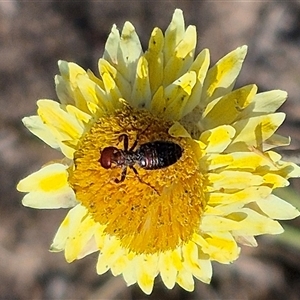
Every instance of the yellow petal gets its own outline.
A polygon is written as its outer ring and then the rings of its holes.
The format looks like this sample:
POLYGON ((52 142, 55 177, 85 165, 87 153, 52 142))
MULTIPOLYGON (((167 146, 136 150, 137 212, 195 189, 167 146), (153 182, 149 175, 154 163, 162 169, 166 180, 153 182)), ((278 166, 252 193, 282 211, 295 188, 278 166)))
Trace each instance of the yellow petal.
POLYGON ((210 258, 217 261, 221 263, 228 263, 233 261, 238 258, 240 252, 240 248, 238 247, 236 242, 232 235, 228 232, 210 232, 203 236, 196 234, 193 236, 193 240, 198 244, 203 252, 209 255, 210 258))
POLYGON ((103 59, 99 59, 98 66, 100 75, 102 76, 106 73, 110 75, 110 77, 112 77, 121 93, 123 98, 129 100, 130 98, 132 87, 131 88, 131 83, 127 81, 117 69, 107 61, 103 59))
POLYGON ((108 97, 104 90, 103 90, 94 82, 88 78, 87 78, 83 76, 79 76, 78 84, 78 88, 85 99, 90 112, 94 115, 97 115, 97 117, 100 117, 108 113, 108 112, 112 113, 114 110, 114 103, 112 103, 111 98, 108 97))
POLYGON ((164 70, 164 74, 163 85, 167 86, 180 77, 186 72, 187 72, 191 65, 193 61, 197 38, 196 30, 195 26, 189 26, 186 31, 181 41, 177 44, 173 54, 170 58, 166 63, 164 70))
POLYGON ((266 184, 270 186, 274 189, 280 187, 284 187, 289 185, 289 184, 288 180, 279 175, 271 173, 268 173, 263 176, 264 182, 266 184))
POLYGON ((113 104, 112 107, 117 107, 119 102, 119 99, 122 98, 122 95, 112 76, 108 73, 103 73, 102 76, 103 81, 104 85, 108 104, 111 102, 113 104))
POLYGON ((207 153, 215 153, 213 152, 219 153, 225 150, 230 143, 235 134, 235 129, 232 127, 228 125, 223 125, 225 126, 220 126, 216 128, 203 132, 200 137, 200 141, 207 145, 206 149, 205 149, 207 153))
POLYGON ((192 92, 192 90, 196 82, 196 74, 193 70, 192 72, 185 73, 182 77, 178 79, 173 83, 165 88, 165 97, 167 106, 164 114, 168 119, 177 120, 181 119, 184 108, 186 105, 192 92))
POLYGON ((77 144, 83 133, 84 128, 78 119, 70 114, 64 110, 62 108, 57 102, 49 100, 39 100, 37 103, 39 108, 38 109, 38 113, 41 119, 48 127, 51 131, 53 136, 60 142, 60 146, 63 153, 69 158, 73 158, 74 149, 70 148, 66 142, 72 141, 72 144, 77 144))
POLYGON ((245 152, 237 152, 233 153, 227 154, 222 154, 208 155, 202 158, 201 163, 205 163, 207 166, 206 170, 212 170, 222 168, 228 170, 236 170, 253 172, 255 171, 258 173, 265 172, 265 168, 268 168, 269 171, 275 171, 279 170, 279 166, 275 164, 275 162, 270 159, 265 153, 245 152))
POLYGON ((163 53, 164 39, 162 31, 158 28, 154 28, 151 35, 148 45, 148 49, 145 54, 145 58, 148 63, 149 75, 149 79, 151 90, 151 94, 155 94, 157 90, 161 85, 163 81, 164 56, 163 53))
POLYGON ((169 129, 168 133, 172 136, 175 137, 180 137, 191 138, 190 134, 188 132, 179 122, 175 122, 169 129))
POLYGON ((151 99, 151 91, 150 87, 149 76, 148 63, 146 59, 143 56, 139 59, 137 67, 135 80, 133 84, 133 87, 131 96, 129 100, 130 104, 135 107, 140 108, 149 108, 151 99))
POLYGON ((227 124, 231 124, 239 118, 241 118, 241 111, 250 104, 257 91, 257 87, 254 85, 249 85, 236 90, 235 90, 230 93, 226 94, 222 97, 216 99, 208 104, 203 114, 203 125, 206 128, 213 128, 220 125, 227 124), (224 108, 227 108, 225 113, 224 108))
POLYGON ((153 96, 150 106, 149 110, 154 114, 160 116, 162 116, 163 115, 166 108, 166 101, 164 98, 164 89, 161 85, 153 96))
POLYGON ((205 80, 203 89, 204 93, 202 101, 203 106, 210 102, 210 101, 228 93, 232 90, 233 86, 240 71, 247 52, 247 46, 243 46, 236 49, 225 56, 216 63, 208 72, 205 80))
POLYGON ((85 127, 89 122, 91 120, 91 116, 88 114, 80 110, 76 107, 72 105, 67 105, 66 107, 66 111, 75 118, 77 119, 81 126, 81 127, 85 127))

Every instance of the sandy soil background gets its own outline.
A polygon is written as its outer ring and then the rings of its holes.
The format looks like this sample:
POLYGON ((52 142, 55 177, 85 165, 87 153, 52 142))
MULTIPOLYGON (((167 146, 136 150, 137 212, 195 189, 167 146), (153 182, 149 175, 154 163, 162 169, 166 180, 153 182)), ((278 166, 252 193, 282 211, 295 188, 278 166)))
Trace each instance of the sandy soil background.
MULTIPOLYGON (((232 265, 225 266, 214 264, 214 276, 210 286, 197 282, 194 293, 188 293, 177 287, 170 291, 165 288, 158 276, 153 294, 147 297, 135 286, 127 288, 121 277, 114 278, 109 272, 102 277, 96 276, 95 265, 98 255, 91 255, 70 265, 65 262, 62 253, 55 254, 48 252, 53 236, 67 211, 61 210, 34 210, 21 206, 22 195, 15 190, 16 182, 50 160, 62 157, 59 153, 48 147, 28 132, 21 123, 21 117, 35 114, 37 99, 45 98, 56 99, 53 77, 58 72, 57 61, 61 59, 72 61, 97 72, 97 59, 102 56, 105 41, 113 23, 121 28, 125 20, 130 20, 135 26, 145 49, 150 33, 155 25, 165 29, 169 23, 174 9, 178 7, 184 10, 186 24, 198 25, 198 50, 209 47, 213 62, 240 45, 247 44, 250 49, 236 86, 257 83, 259 90, 282 89, 288 91, 290 97, 281 109, 287 113, 287 120, 279 133, 292 136, 293 141, 289 149, 298 149, 300 144, 300 1, 164 1, 100 1, 0 1, 0 238, 0 299, 219 299, 300 299, 300 219, 283 223, 291 229, 281 237, 259 237, 259 247, 254 249, 244 247, 240 259, 232 265)), ((300 208, 299 180, 293 180, 291 189, 283 193, 300 208)))

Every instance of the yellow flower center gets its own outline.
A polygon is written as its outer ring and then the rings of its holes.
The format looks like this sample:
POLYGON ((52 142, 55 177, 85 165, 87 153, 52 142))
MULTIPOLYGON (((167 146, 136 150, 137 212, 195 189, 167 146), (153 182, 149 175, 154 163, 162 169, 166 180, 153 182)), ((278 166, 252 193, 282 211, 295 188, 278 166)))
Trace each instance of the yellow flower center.
POLYGON ((204 178, 199 169, 198 158, 192 149, 195 145, 191 138, 173 138, 167 131, 173 123, 156 117, 146 110, 137 110, 126 106, 120 110, 116 110, 115 115, 102 117, 96 122, 84 136, 74 156, 74 168, 70 172, 69 181, 75 192, 78 200, 86 207, 96 222, 106 226, 105 233, 118 238, 122 246, 136 253, 155 253, 173 249, 190 239, 194 232, 198 232, 202 214, 205 204, 204 178), (148 169, 139 165, 140 160, 146 157, 150 162, 157 164, 156 158, 168 161, 173 158, 174 163, 166 166, 162 162, 162 167, 157 169, 148 169), (118 154, 122 153, 128 160, 117 165, 114 155, 109 152, 105 154, 105 162, 110 164, 104 168, 100 159, 103 150, 108 147, 114 147, 114 152, 118 154), (150 148, 150 153, 135 156, 133 163, 130 159, 134 155, 141 152, 145 143, 154 142, 150 148), (172 148, 166 154, 161 145, 168 141, 172 148), (137 142, 131 153, 123 152, 127 137, 129 150, 137 142), (182 150, 182 154, 179 158, 174 151, 180 147, 182 150), (122 173, 125 168, 127 172, 122 182, 122 173))

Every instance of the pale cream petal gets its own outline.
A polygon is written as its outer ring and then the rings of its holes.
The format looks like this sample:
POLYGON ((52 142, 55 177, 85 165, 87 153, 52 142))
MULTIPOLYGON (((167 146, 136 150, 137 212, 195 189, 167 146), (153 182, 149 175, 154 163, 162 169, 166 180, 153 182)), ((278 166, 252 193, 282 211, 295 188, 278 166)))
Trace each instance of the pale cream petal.
POLYGON ((73 105, 85 112, 89 113, 86 102, 84 98, 81 94, 77 87, 78 81, 78 75, 84 76, 88 78, 86 71, 75 63, 69 63, 65 61, 59 60, 58 64, 61 75, 56 75, 55 80, 56 92, 60 101, 64 105, 73 105))
POLYGON ((269 91, 257 94, 254 98, 250 105, 244 110, 240 113, 240 118, 243 119, 249 118, 256 115, 267 114, 275 112, 285 101, 287 98, 287 92, 279 90, 271 90, 273 91, 269 91))
POLYGON ((129 254, 128 256, 129 262, 123 272, 123 277, 125 281, 128 286, 135 284, 137 281, 137 274, 136 270, 138 266, 138 256, 135 254, 131 254, 131 258, 129 254))
POLYGON ((176 281, 181 287, 187 291, 188 291, 192 292, 194 289, 194 282, 193 275, 188 271, 184 269, 183 269, 178 272, 178 273, 176 281))
POLYGON ((263 142, 272 136, 285 119, 285 113, 276 113, 274 114, 265 115, 242 120, 235 123, 233 125, 236 130, 236 135, 231 144, 227 150, 228 152, 235 151, 245 151, 249 146, 253 146, 259 149, 263 142))
POLYGON ((161 253, 159 256, 159 269, 162 280, 168 289, 172 289, 174 286, 176 282, 176 278, 178 270, 175 263, 174 262, 174 253, 177 257, 177 253, 173 251, 168 251, 161 253))
POLYGON ((256 239, 252 236, 240 235, 242 236, 234 235, 234 237, 237 242, 238 243, 246 246, 253 247, 257 247, 258 245, 256 239))
POLYGON ((65 248, 65 257, 67 262, 71 262, 82 257, 82 253, 86 250, 86 245, 94 235, 97 225, 89 214, 86 217, 85 215, 77 225, 77 227, 70 228, 70 229, 66 243, 65 248))
POLYGON ((175 11, 172 17, 172 19, 166 31, 165 32, 164 55, 165 59, 165 64, 168 64, 167 63, 171 57, 173 57, 175 49, 178 44, 183 38, 185 31, 185 24, 182 10, 178 9, 175 9, 175 11))
POLYGON ((129 22, 125 22, 122 30, 121 37, 118 30, 115 25, 113 26, 110 34, 105 45, 105 49, 103 57, 106 60, 115 67, 120 74, 129 82, 133 82, 135 77, 135 73, 138 60, 142 54, 142 48, 137 34, 133 25, 129 22))
POLYGON ((264 151, 266 151, 275 147, 282 146, 286 146, 290 145, 291 140, 290 137, 281 136, 281 135, 275 133, 263 143, 263 147, 262 147, 264 151))
POLYGON ((60 146, 56 136, 54 136, 52 132, 47 125, 45 125, 39 116, 32 116, 30 117, 26 117, 22 119, 23 124, 27 127, 30 132, 31 132, 51 147, 55 149, 59 149, 60 146))
MULTIPOLYGON (((120 39, 120 35, 119 30, 118 30, 116 25, 114 24, 108 37, 106 42, 104 51, 103 58, 113 65, 117 65, 118 64, 118 60, 120 39)), ((100 73, 101 75, 101 70, 100 73)))
POLYGON ((243 208, 231 214, 226 217, 212 216, 204 216, 202 220, 201 227, 202 232, 221 232, 232 231, 234 235, 249 235, 272 234, 278 234, 283 232, 283 230, 279 223, 252 210, 247 208, 243 208))
POLYGON ((87 211, 86 208, 81 205, 78 204, 78 205, 71 209, 61 224, 55 236, 52 244, 50 248, 51 253, 52 252, 59 252, 64 250, 69 237, 72 233, 76 232, 83 218, 87 215, 87 211))
MULTIPOLYGON (((195 277, 203 282, 208 283, 210 282, 211 278, 212 271, 210 263, 204 263, 204 259, 201 259, 201 265, 199 262, 199 255, 200 253, 198 247, 194 242, 190 241, 189 242, 185 244, 182 246, 183 260, 183 265, 186 270, 192 273, 195 277), (203 267, 205 268, 201 268, 201 266, 203 267)), ((210 259, 207 255, 206 260, 210 259)))
POLYGON ((118 63, 117 68, 120 73, 126 78, 128 82, 133 82, 135 77, 135 73, 137 68, 137 64, 139 59, 143 53, 141 44, 138 36, 133 25, 129 22, 125 22, 122 30, 120 44, 120 54, 121 54, 118 58, 118 63))
POLYGON ((152 291, 154 283, 154 280, 158 273, 158 254, 153 254, 151 255, 142 255, 138 257, 137 270, 136 269, 137 275, 137 282, 138 284, 145 294, 149 295, 152 291))
POLYGON ((270 196, 265 199, 261 199, 256 201, 256 203, 264 213, 272 219, 285 220, 293 219, 300 215, 299 211, 293 206, 287 202, 272 194, 270 196))
POLYGON ((283 161, 279 161, 278 164, 279 171, 278 174, 288 179, 294 177, 300 177, 300 166, 296 165, 298 164, 283 161))
POLYGON ((67 166, 61 164, 55 163, 56 164, 51 164, 44 167, 38 171, 33 173, 20 181, 17 186, 17 189, 21 192, 26 192, 29 193, 23 197, 22 204, 25 206, 41 209, 67 208, 72 207, 78 204, 75 194, 73 190, 69 185, 68 180, 68 175, 67 166))
POLYGON ((100 252, 97 263, 97 273, 100 275, 105 273, 118 258, 121 255, 123 251, 121 250, 120 243, 116 238, 107 236, 106 235, 105 240, 103 247, 100 248, 100 252))
POLYGON ((56 191, 48 192, 39 191, 35 192, 31 192, 24 196, 22 200, 22 204, 27 207, 38 209, 49 209, 68 208, 73 207, 78 204, 74 191, 69 187, 65 187, 67 188, 62 188, 56 191))
POLYGON ((119 248, 117 251, 119 252, 118 256, 112 264, 111 267, 111 271, 114 276, 121 275, 131 262, 130 261, 128 258, 127 252, 124 248, 120 247, 119 248))
MULTIPOLYGON (((80 252, 78 253, 77 258, 77 259, 81 259, 88 255, 93 253, 99 251, 99 249, 97 243, 96 243, 94 234, 92 235, 91 235, 90 239, 86 241, 86 244, 82 246, 82 248, 80 252)), ((98 225, 97 223, 96 227, 98 225)))
POLYGON ((245 204, 261 199, 265 199, 272 191, 273 190, 269 187, 265 186, 256 186, 252 187, 253 186, 246 188, 234 193, 217 192, 211 193, 209 194, 208 199, 208 205, 212 206, 225 205, 237 202, 240 203, 245 204))
POLYGON ((209 188, 210 191, 220 191, 228 189, 231 190, 244 189, 250 187, 261 185, 264 183, 264 178, 258 175, 254 175, 251 173, 240 171, 224 171, 220 173, 210 173, 208 174, 208 178, 211 183, 211 185, 209 188))
POLYGON ((183 117, 187 115, 190 114, 192 115, 187 116, 187 119, 195 120, 199 121, 201 117, 201 114, 197 114, 197 111, 193 112, 194 109, 200 104, 203 87, 204 80, 208 70, 210 61, 210 57, 209 50, 207 49, 203 49, 198 55, 194 61, 189 69, 189 71, 193 71, 197 74, 197 78, 196 83, 193 88, 192 93, 183 110, 182 115, 183 117))

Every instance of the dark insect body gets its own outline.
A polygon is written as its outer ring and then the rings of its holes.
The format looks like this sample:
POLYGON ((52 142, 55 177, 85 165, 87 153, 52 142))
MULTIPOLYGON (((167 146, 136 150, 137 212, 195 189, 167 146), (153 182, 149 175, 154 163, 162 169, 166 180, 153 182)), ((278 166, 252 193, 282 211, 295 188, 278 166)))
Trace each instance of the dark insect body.
POLYGON ((119 138, 120 142, 124 140, 124 150, 112 146, 104 148, 101 154, 99 161, 103 168, 108 169, 112 167, 112 164, 122 168, 121 179, 115 179, 116 184, 124 181, 126 177, 128 167, 133 170, 136 175, 139 175, 134 165, 136 164, 147 170, 152 170, 165 168, 177 162, 180 158, 182 156, 183 150, 178 144, 170 141, 155 141, 142 144, 135 150, 138 142, 137 138, 131 148, 128 149, 128 135, 122 134, 119 138))

